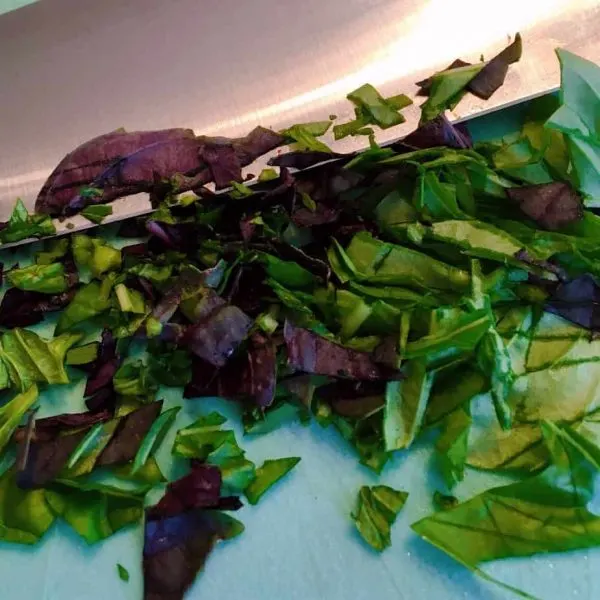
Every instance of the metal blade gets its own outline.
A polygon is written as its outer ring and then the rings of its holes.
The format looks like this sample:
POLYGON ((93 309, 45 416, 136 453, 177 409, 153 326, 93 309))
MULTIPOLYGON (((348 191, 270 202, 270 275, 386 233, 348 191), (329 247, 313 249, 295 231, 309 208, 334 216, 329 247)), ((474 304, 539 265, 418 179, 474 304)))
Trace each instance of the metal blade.
MULTIPOLYGON (((204 134, 241 135, 259 124, 277 129, 293 124, 337 115, 341 121, 353 118, 352 105, 344 98, 347 93, 365 82, 373 83, 384 95, 403 93, 414 95, 416 82, 459 57, 471 61, 494 55, 519 30, 524 40, 524 59, 511 67, 504 86, 486 102, 471 96, 464 99, 451 117, 463 119, 549 91, 559 85, 559 69, 554 50, 558 45, 600 63, 600 9, 596 0, 506 0, 497 3, 478 0, 297 0, 202 0, 44 0, 0 17, 0 220, 6 220, 17 197, 21 197, 31 211, 40 186, 60 159, 82 141, 122 126, 130 130, 186 126, 204 134)), ((145 212, 151 207, 145 194, 114 202, 113 221, 145 212)), ((404 111, 407 124, 377 134, 380 144, 401 137, 415 127, 419 114, 417 104, 404 111)), ((350 138, 333 145, 339 151, 355 150, 366 144, 364 139, 350 138)), ((70 219, 76 229, 93 226, 81 216, 70 219)), ((68 230, 64 221, 58 231, 68 230)))

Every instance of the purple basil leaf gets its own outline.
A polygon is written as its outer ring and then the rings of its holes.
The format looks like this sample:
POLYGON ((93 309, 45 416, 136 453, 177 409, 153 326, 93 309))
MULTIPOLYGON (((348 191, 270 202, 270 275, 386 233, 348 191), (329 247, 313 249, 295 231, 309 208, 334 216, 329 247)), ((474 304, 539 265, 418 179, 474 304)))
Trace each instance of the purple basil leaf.
POLYGON ((53 480, 60 472, 66 464, 70 456, 88 432, 82 431, 68 435, 59 435, 48 441, 25 440, 18 445, 17 463, 20 467, 17 473, 17 482, 20 487, 26 489, 41 487, 53 480))
POLYGON ((235 306, 227 305, 216 309, 207 317, 198 323, 189 326, 180 342, 195 355, 218 367, 222 367, 245 338, 252 324, 252 320, 245 313, 235 306))
POLYGON ((339 208, 330 207, 322 203, 318 203, 314 211, 304 207, 301 207, 294 211, 292 215, 292 220, 298 227, 309 227, 332 223, 336 222, 339 218, 340 212, 339 208))
POLYGON ((362 381, 341 380, 319 387, 316 393, 319 399, 326 401, 338 415, 350 418, 363 418, 382 408, 385 403, 385 395, 386 381, 362 381))
POLYGON ((242 171, 240 161, 233 147, 229 145, 206 143, 200 147, 200 156, 204 163, 208 165, 212 178, 215 183, 216 189, 222 189, 230 186, 232 181, 239 182, 243 182, 242 171))
POLYGON ((192 381, 185 386, 183 394, 184 398, 211 397, 220 395, 219 384, 219 375, 220 369, 212 365, 199 357, 192 356, 192 381))
POLYGON ((422 149, 443 146, 454 148, 471 148, 473 145, 471 137, 466 126, 459 124, 453 125, 443 114, 433 119, 424 123, 402 140, 402 144, 415 148, 422 149))
POLYGON ((117 400, 117 395, 112 385, 108 387, 102 388, 92 396, 86 399, 85 403, 89 411, 93 412, 108 411, 113 415, 117 400))
POLYGON ((513 42, 488 62, 468 84, 467 89, 472 93, 478 97, 485 100, 489 99, 496 90, 503 84, 508 71, 509 65, 519 61, 522 54, 522 42, 520 34, 517 33, 513 42))
POLYGON ((191 473, 167 485, 164 495, 158 503, 147 510, 147 518, 153 520, 171 517, 193 509, 204 508, 209 508, 213 509, 226 507, 236 509, 242 507, 238 498, 236 503, 229 498, 220 498, 221 485, 222 481, 220 470, 217 466, 193 462, 191 473))
POLYGON ((259 408, 264 409, 268 407, 273 403, 276 385, 277 369, 277 349, 274 341, 256 333, 251 337, 246 359, 246 365, 243 377, 243 389, 239 391, 245 395, 252 397, 259 408))
POLYGON ((600 331, 600 288, 594 278, 588 273, 568 282, 560 284, 546 304, 546 310, 558 315, 571 322, 581 326, 593 332, 600 331))
MULTIPOLYGON (((284 327, 284 335, 288 353, 288 363, 295 370, 313 374, 363 380, 389 379, 394 377, 389 370, 375 363, 369 353, 356 351, 342 346, 328 340, 308 330, 293 325, 287 320, 284 327)), ((399 373, 395 373, 396 378, 399 373)))
POLYGON ((144 588, 144 600, 182 600, 187 589, 191 586, 216 542, 233 537, 243 531, 243 525, 216 510, 194 510, 166 519, 146 521, 143 556, 144 588))
POLYGON ((123 417, 110 441, 99 456, 96 464, 99 466, 105 466, 126 463, 134 459, 140 445, 153 423, 160 413, 162 409, 162 401, 157 401, 146 405, 130 413, 123 417))
POLYGON ((583 219, 583 203, 579 195, 568 183, 560 182, 554 182, 520 187, 508 188, 507 193, 508 197, 519 205, 520 210, 542 227, 549 230, 556 230, 562 227, 583 219))
MULTIPOLYGON (((68 429, 75 429, 89 427, 97 423, 109 420, 112 416, 111 411, 97 411, 99 412, 65 413, 34 420, 33 437, 33 441, 47 441, 58 436, 59 434, 68 433, 68 429)), ((24 441, 27 427, 24 426, 17 429, 14 436, 16 442, 24 441)))
POLYGON ((91 186, 109 168, 117 163, 122 164, 127 157, 147 147, 171 140, 187 139, 193 141, 194 135, 191 130, 179 129, 170 129, 159 131, 124 132, 119 130, 93 138, 66 155, 46 181, 37 198, 35 208, 36 212, 57 216, 63 214, 70 201, 76 196, 82 187, 91 186))
POLYGON ((248 165, 259 157, 284 144, 286 141, 285 137, 276 132, 266 128, 258 126, 254 129, 246 136, 241 138, 233 139, 231 143, 242 166, 248 165))
POLYGON ((68 305, 74 297, 76 290, 71 289, 59 294, 50 295, 36 292, 24 291, 17 288, 9 288, 4 295, 0 304, 0 326, 10 328, 31 326, 42 321, 46 313, 54 312, 60 310, 68 305))
POLYGON ((159 221, 149 220, 146 224, 147 231, 151 234, 148 244, 149 251, 153 253, 158 254, 170 249, 190 253, 196 248, 198 244, 200 231, 198 226, 192 223, 179 223, 171 225, 159 221))

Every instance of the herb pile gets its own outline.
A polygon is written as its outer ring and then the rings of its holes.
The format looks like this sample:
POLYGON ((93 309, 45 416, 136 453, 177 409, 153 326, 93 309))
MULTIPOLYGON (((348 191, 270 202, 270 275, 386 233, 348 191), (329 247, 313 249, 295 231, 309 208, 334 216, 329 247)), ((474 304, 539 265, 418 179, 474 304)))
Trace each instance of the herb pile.
MULTIPOLYGON (((0 411, 0 450, 16 449, 15 461, 0 478, 0 539, 27 544, 39 542, 57 518, 63 519, 89 543, 99 542, 127 525, 145 523, 143 565, 146 599, 182 598, 216 542, 241 534, 244 526, 231 516, 245 497, 252 505, 299 463, 298 457, 281 457, 253 465, 218 412, 207 413, 176 433, 171 455, 186 463, 186 475, 168 483, 155 456, 175 421, 179 407, 163 410, 163 387, 182 387, 184 399, 218 396, 238 402, 246 433, 262 434, 296 420, 336 428, 363 465, 380 474, 393 453, 408 450, 424 431, 437 430, 436 462, 448 488, 434 495, 440 511, 412 525, 416 533, 483 577, 479 564, 493 559, 594 546, 600 544, 598 416, 600 267, 598 193, 600 72, 594 65, 560 50, 563 85, 560 100, 550 96, 531 102, 522 130, 512 138, 473 146, 466 128, 454 126, 442 115, 468 91, 486 98, 501 85, 510 63, 520 59, 522 41, 518 38, 490 62, 473 65, 458 62, 418 85, 427 98, 420 127, 403 141, 382 149, 374 140, 374 127, 387 128, 402 122, 406 96, 383 97, 369 84, 349 94, 357 119, 333 127, 334 136, 368 135, 371 147, 355 155, 338 155, 320 140, 331 122, 299 124, 279 133, 259 128, 241 139, 196 138, 190 130, 132 133, 116 131, 81 145, 61 162, 40 193, 33 217, 20 202, 0 233, 3 243, 53 233, 50 216, 81 211, 96 223, 111 212, 104 202, 138 191, 151 192, 156 210, 148 217, 123 222, 116 242, 81 234, 48 241, 30 264, 12 266, 3 273, 8 287, 0 303, 0 385, 7 397, 0 411), (38 390, 85 378, 85 412, 36 417, 38 390), (467 475, 467 467, 517 473, 521 480, 461 502, 451 495, 453 487, 467 475), (293 151, 276 155, 251 187, 244 185, 241 168, 283 143, 293 151), (44 320, 56 325, 51 339, 35 332, 44 320), (165 494, 152 505, 146 494, 161 484, 165 494), (210 181, 229 190, 218 195, 204 187, 210 181)), ((364 540, 380 552, 390 545, 391 525, 409 497, 407 492, 380 485, 360 489, 352 518, 364 540)), ((128 570, 117 564, 118 577, 128 581, 128 570)))

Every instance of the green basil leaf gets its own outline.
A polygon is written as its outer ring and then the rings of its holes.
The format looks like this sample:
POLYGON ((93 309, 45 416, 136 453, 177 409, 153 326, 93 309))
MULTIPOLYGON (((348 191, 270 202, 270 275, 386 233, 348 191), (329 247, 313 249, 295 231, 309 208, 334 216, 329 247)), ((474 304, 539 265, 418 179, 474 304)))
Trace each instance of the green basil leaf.
POLYGON ((117 284, 114 288, 114 292, 118 307, 120 311, 128 313, 141 314, 146 314, 146 307, 143 295, 137 290, 128 288, 123 284, 117 284))
POLYGON ((94 544, 109 537, 124 527, 141 521, 144 514, 143 506, 145 493, 130 493, 107 485, 65 479, 58 481, 45 491, 46 500, 52 510, 72 527, 88 544, 94 544))
POLYGON ((44 535, 55 521, 55 514, 47 502, 45 496, 45 489, 22 490, 16 483, 16 472, 14 467, 5 472, 0 478, 0 539, 8 542, 35 545, 44 535))
POLYGON ((128 582, 130 578, 128 570, 122 565, 118 562, 117 567, 118 575, 121 580, 125 582, 128 582))
POLYGON ((62 384, 70 383, 64 364, 66 352, 84 336, 79 333, 66 333, 49 340, 43 339, 35 333, 24 329, 16 328, 4 333, 0 339, 1 348, 0 355, 8 370, 12 381, 22 391, 28 389, 33 383, 62 384))
POLYGON ((278 459, 266 460, 261 467, 256 469, 256 476, 245 490, 245 494, 250 504, 256 504, 265 492, 281 479, 299 463, 301 459, 298 457, 287 457, 278 459))
POLYGON ((421 117, 421 121, 423 122, 432 120, 447 109, 453 109, 458 103, 463 96, 469 83, 481 70, 485 66, 485 62, 476 64, 439 72, 433 75, 429 96, 421 108, 422 112, 421 117))
POLYGON ((562 428, 545 421, 542 425, 545 442, 551 454, 551 465, 539 474, 519 482, 489 490, 449 510, 434 514, 413 524, 412 528, 424 539, 471 569, 475 569, 480 563, 500 558, 522 556, 592 547, 600 544, 600 520, 594 508, 599 500, 600 449, 566 426, 562 428))
POLYGON ((64 257, 68 252, 70 248, 70 238, 66 236, 57 239, 49 240, 44 244, 44 250, 36 253, 35 256, 35 262, 39 265, 49 265, 64 257))
POLYGON ((134 459, 130 474, 133 476, 141 470, 146 463, 158 449, 181 408, 182 407, 175 407, 162 413, 153 423, 141 444, 134 459))
POLYGON ((422 424, 434 379, 434 373, 428 372, 424 361, 418 360, 407 361, 404 367, 405 379, 387 382, 386 389, 384 423, 383 427, 386 451, 390 451, 407 448, 412 444, 422 424))
POLYGON ((78 290, 70 303, 63 311, 60 316, 56 326, 55 334, 59 334, 70 329, 75 325, 82 323, 110 309, 111 305, 110 295, 114 282, 113 278, 107 277, 101 282, 93 281, 78 290))
POLYGON ((10 441, 13 434, 16 429, 20 424, 27 411, 31 408, 38 398, 38 391, 37 386, 33 385, 24 392, 16 396, 4 404, 0 409, 0 455, 10 441))
POLYGON ((65 364, 72 366, 88 365, 97 359, 99 348, 99 342, 92 342, 87 344, 69 349, 66 354, 65 364))
POLYGON ((0 242, 7 243, 15 242, 34 237, 41 237, 53 235, 57 232, 50 216, 46 215, 29 214, 21 199, 17 199, 15 206, 7 225, 0 233, 0 242))
POLYGON ((465 467, 467 460, 469 437, 471 422, 469 407, 468 403, 445 417, 442 423, 442 432, 436 443, 437 459, 441 473, 447 486, 451 488, 457 483, 463 480, 465 467))
POLYGON ((26 267, 18 269, 13 269, 7 273, 7 279, 10 285, 26 291, 32 291, 49 294, 54 294, 63 292, 67 290, 69 286, 68 279, 62 264, 57 263, 46 265, 42 265, 36 264, 26 267))
POLYGON ((331 153, 331 148, 316 138, 325 134, 331 124, 330 120, 314 123, 296 124, 280 133, 290 140, 294 149, 300 151, 317 151, 331 153))
POLYGON ((118 270, 121 266, 121 251, 112 247, 102 240, 98 238, 94 238, 81 234, 75 234, 72 238, 72 250, 74 258, 78 266, 88 268, 94 277, 98 278, 110 271, 118 270))
POLYGON ((129 359, 124 361, 115 374, 113 378, 113 384, 115 391, 119 394, 126 396, 147 396, 155 393, 158 387, 156 383, 152 377, 148 366, 140 360, 133 360, 129 359))
POLYGON ((362 538, 374 549, 381 552, 391 545, 390 530, 396 519, 397 515, 403 507, 408 497, 408 493, 383 485, 369 487, 364 486, 359 489, 356 508, 351 515, 357 529, 362 538))
POLYGON ((85 207, 80 213, 80 214, 93 223, 100 224, 107 216, 111 215, 113 211, 111 206, 106 204, 93 204, 85 207))

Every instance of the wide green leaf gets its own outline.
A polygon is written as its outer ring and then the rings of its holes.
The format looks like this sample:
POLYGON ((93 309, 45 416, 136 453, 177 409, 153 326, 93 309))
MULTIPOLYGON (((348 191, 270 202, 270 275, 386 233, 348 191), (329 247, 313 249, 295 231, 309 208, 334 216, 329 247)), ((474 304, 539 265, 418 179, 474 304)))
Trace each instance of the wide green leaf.
POLYGON ((46 501, 56 515, 64 520, 89 544, 94 544, 109 537, 124 527, 140 522, 143 517, 144 493, 131 493, 106 485, 89 482, 81 482, 73 480, 61 480, 45 491, 46 501))
POLYGON ((13 269, 7 273, 7 279, 10 285, 26 291, 32 291, 49 294, 54 294, 63 292, 67 290, 69 286, 68 279, 62 264, 58 263, 43 265, 36 264, 18 269, 13 269))
POLYGON ((0 356, 7 367, 11 379, 19 390, 25 390, 35 383, 60 384, 70 383, 64 364, 66 352, 84 336, 79 333, 66 333, 49 340, 42 338, 35 333, 24 329, 16 328, 3 334, 0 340, 1 347, 0 356))
POLYGON ((600 518, 594 508, 600 500, 600 449, 568 427, 561 428, 549 422, 542 425, 545 442, 551 454, 551 465, 538 475, 517 483, 489 490, 454 508, 425 518, 412 525, 418 534, 466 566, 475 567, 480 563, 496 559, 593 547, 600 544, 600 518))

